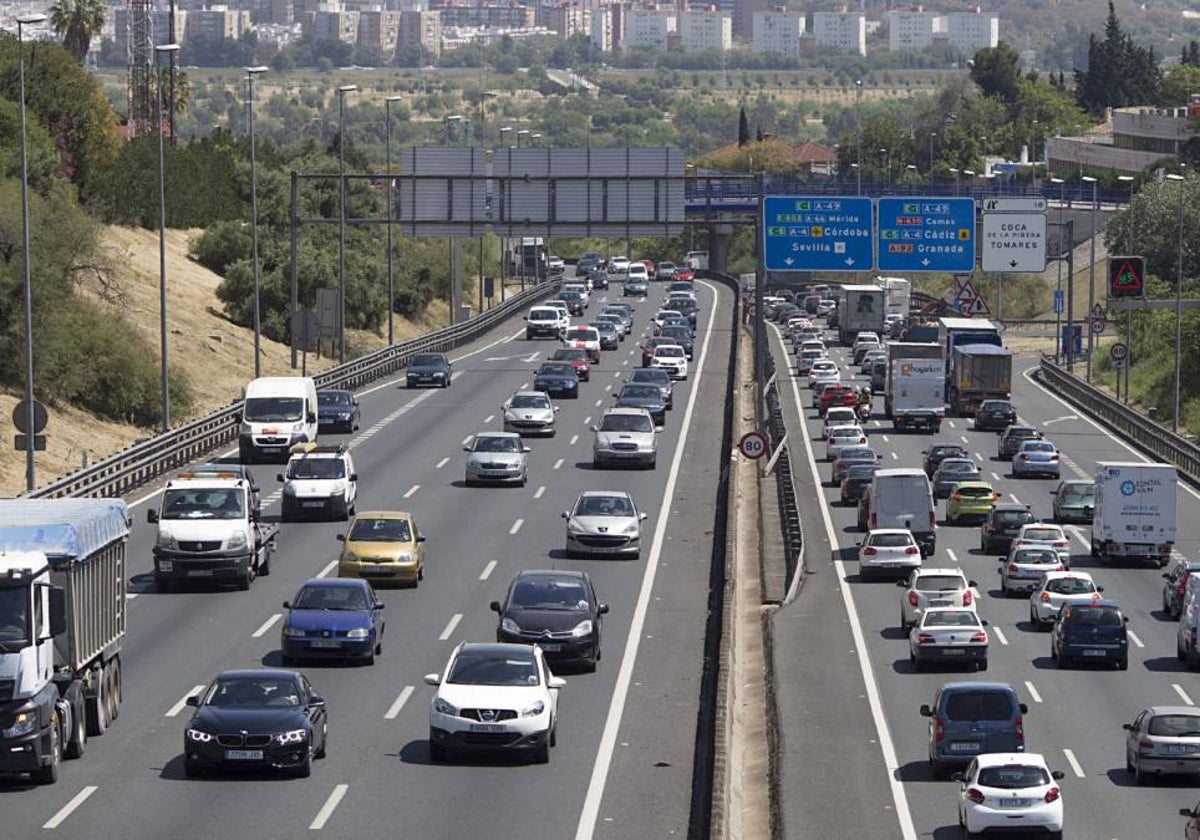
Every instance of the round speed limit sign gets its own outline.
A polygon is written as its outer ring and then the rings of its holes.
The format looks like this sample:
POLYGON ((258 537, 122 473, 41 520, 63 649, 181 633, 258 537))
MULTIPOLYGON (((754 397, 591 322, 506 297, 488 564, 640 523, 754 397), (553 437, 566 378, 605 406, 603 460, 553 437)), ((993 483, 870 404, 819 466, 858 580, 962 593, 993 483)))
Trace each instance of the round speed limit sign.
POLYGON ((748 459, 757 459, 762 457, 766 453, 768 446, 768 439, 765 433, 758 431, 751 431, 742 436, 739 441, 738 448, 741 454, 748 459))

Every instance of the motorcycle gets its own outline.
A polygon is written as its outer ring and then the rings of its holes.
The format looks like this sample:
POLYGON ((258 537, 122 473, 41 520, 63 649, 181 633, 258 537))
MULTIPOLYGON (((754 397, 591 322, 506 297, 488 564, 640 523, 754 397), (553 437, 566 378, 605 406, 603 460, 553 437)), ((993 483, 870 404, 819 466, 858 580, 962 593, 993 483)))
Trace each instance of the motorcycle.
POLYGON ((869 420, 871 415, 871 405, 868 403, 860 403, 856 409, 857 416, 861 423, 869 420))

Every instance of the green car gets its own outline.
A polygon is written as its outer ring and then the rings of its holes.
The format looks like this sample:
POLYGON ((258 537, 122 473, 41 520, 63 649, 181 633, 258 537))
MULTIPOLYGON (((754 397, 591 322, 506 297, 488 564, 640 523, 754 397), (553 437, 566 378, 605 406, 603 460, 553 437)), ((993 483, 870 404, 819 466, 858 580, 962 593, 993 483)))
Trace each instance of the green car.
POLYGON ((989 482, 977 481, 963 481, 954 485, 946 501, 946 524, 957 524, 967 518, 985 519, 995 506, 997 499, 997 495, 989 482))
POLYGON ((1095 486, 1092 480, 1065 480, 1060 482, 1053 494, 1053 520, 1058 523, 1071 522, 1092 523, 1095 501, 1095 486))

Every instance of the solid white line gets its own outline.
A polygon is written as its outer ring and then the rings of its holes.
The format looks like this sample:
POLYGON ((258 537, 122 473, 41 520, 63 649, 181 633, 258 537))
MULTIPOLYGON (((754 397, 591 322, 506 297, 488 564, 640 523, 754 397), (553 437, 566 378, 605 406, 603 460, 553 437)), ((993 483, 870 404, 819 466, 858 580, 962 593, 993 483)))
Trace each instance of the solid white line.
POLYGON ((445 457, 439 461, 436 465, 435 469, 441 469, 450 461, 450 457, 445 457))
POLYGON ((494 419, 495 415, 493 414, 494 415, 489 415, 485 418, 483 422, 486 424, 492 422, 494 419))
POLYGON ((561 458, 557 459, 552 468, 552 469, 557 470, 563 465, 564 459, 561 458))
POLYGON ((399 714, 406 703, 414 692, 414 687, 410 685, 404 687, 394 702, 390 706, 385 714, 385 719, 390 720, 395 719, 399 714))
POLYGON ((521 528, 525 520, 522 518, 518 518, 513 524, 510 528, 509 535, 516 535, 521 528))
POLYGON ((1182 687, 1177 683, 1173 683, 1172 687, 1185 704, 1190 706, 1195 705, 1192 700, 1182 687))
POLYGON ((679 437, 672 460, 660 507, 661 514, 656 525, 617 677, 575 835, 575 840, 592 840, 621 722, 653 589, 677 480, 696 402, 719 301, 716 288, 707 282, 701 281, 714 294, 714 302, 709 314, 693 386, 690 390, 679 437))
POLYGON ((952 563, 957 564, 959 563, 959 559, 953 549, 946 548, 946 553, 952 563))
POLYGON ((252 638, 259 638, 266 634, 275 623, 279 621, 282 617, 281 613, 274 614, 267 620, 252 634, 252 638))
MULTIPOLYGON (((874 668, 867 654, 868 647, 849 584, 845 563, 839 559, 834 561, 836 575, 847 615, 868 701, 886 768, 893 801, 903 840, 917 840, 918 835, 913 822, 903 785, 899 778, 899 764, 880 696, 874 668)), ((830 547, 838 547, 839 543, 828 505, 818 504, 830 547)), ((818 488, 822 484, 808 434, 801 434, 814 483, 818 488)), ((806 417, 797 380, 792 377, 791 382, 794 402, 801 421, 806 417)), ((786 348, 781 334, 776 329, 776 336, 786 353, 786 348)))
POLYGON ((186 707, 188 698, 197 694, 204 690, 205 685, 196 685, 191 688, 183 697, 168 709, 164 716, 169 717, 175 717, 186 707))
POLYGON ((455 613, 450 619, 447 625, 439 636, 439 641, 444 641, 448 640, 463 617, 462 614, 455 613))
POLYGON ((1145 646, 1141 639, 1132 631, 1127 631, 1128 636, 1130 641, 1131 641, 1139 648, 1144 648, 1145 646))
POLYGON ((44 829, 52 829, 56 828, 90 797, 97 790, 97 786, 93 785, 88 785, 83 788, 49 820, 41 827, 44 829))
POLYGON ((318 830, 323 829, 329 819, 348 790, 348 785, 343 783, 335 785, 334 789, 320 810, 315 818, 309 826, 309 830, 318 830))
POLYGON ((338 564, 338 559, 333 559, 316 575, 319 577, 326 577, 331 572, 337 568, 338 564))
POLYGON ((578 434, 574 435, 573 435, 569 442, 569 445, 574 446, 577 442, 579 438, 578 434))
POLYGON ((488 579, 498 564, 496 560, 491 560, 484 567, 478 579, 482 581, 488 579))
POLYGON ((533 496, 534 500, 539 499, 544 495, 546 488, 545 486, 540 486, 535 492, 533 496))
POLYGON ((1064 747, 1063 752, 1067 761, 1077 778, 1085 778, 1085 774, 1073 751, 1064 747))
POLYGON ((1032 699, 1039 704, 1043 702, 1040 695, 1031 681, 1025 681, 1024 685, 1025 685, 1032 699))
POLYGON ((420 486, 419 484, 414 484, 403 496, 403 498, 407 499, 411 497, 419 490, 420 486))
POLYGON ((1002 645, 1009 645, 1008 641, 1005 635, 1000 627, 998 626, 990 628, 995 635, 999 640, 1002 645))

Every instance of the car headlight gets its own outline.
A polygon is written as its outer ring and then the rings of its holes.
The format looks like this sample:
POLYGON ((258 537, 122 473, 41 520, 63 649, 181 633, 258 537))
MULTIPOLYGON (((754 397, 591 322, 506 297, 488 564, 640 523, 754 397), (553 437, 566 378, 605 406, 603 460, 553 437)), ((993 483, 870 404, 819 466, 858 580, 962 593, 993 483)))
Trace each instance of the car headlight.
POLYGON ((360 558, 352 551, 344 549, 339 558, 339 562, 347 562, 349 563, 358 562, 360 558))
POLYGON ((351 412, 340 412, 336 415, 338 419, 344 421, 348 420, 352 417, 351 412))
POLYGON ((294 433, 300 433, 305 431, 305 424, 301 422, 293 424, 292 431, 294 433))
POLYGON ((433 706, 434 710, 438 713, 450 716, 458 716, 458 710, 439 696, 434 699, 433 706))
POLYGON ((290 626, 285 626, 283 630, 283 636, 291 638, 301 638, 306 636, 306 631, 302 629, 290 626))
POLYGON ((188 728, 186 732, 188 740, 200 743, 208 743, 214 739, 214 735, 205 731, 193 728, 188 728))
POLYGON ((521 712, 521 717, 534 717, 542 714, 545 710, 545 704, 543 700, 538 700, 521 712))
POLYGON ((251 435, 253 431, 251 424, 246 422, 244 422, 239 425, 239 434, 246 436, 251 435))
POLYGON ((630 535, 637 534, 639 530, 639 525, 635 522, 630 524, 624 529, 623 534, 630 535))
POLYGON ((521 633, 521 629, 517 623, 512 619, 508 617, 504 617, 501 622, 501 630, 506 633, 517 634, 521 633))
POLYGON ((20 737, 28 734, 34 731, 37 727, 38 721, 38 717, 36 708, 30 708, 19 712, 15 716, 14 721, 12 726, 3 730, 3 734, 7 737, 12 738, 20 737))
POLYGON ((413 554, 410 552, 402 552, 396 555, 396 562, 401 563, 407 563, 413 561, 413 554))
POLYGON ((306 739, 307 733, 305 729, 297 729, 275 734, 274 739, 278 745, 285 745, 295 743, 302 743, 306 739))
POLYGON ((293 497, 296 495, 296 488, 294 484, 290 481, 285 481, 283 491, 284 496, 288 496, 293 497))
POLYGON ((572 629, 571 634, 574 637, 584 637, 590 635, 593 631, 594 627, 592 619, 587 619, 580 622, 572 629))
POLYGON ((568 520, 567 531, 572 534, 581 534, 588 533, 587 529, 582 527, 574 520, 568 520))
POLYGON ((434 378, 443 378, 445 377, 445 373, 441 371, 438 371, 433 374, 434 378))
POLYGON ((246 547, 248 543, 246 533, 239 531, 231 535, 226 546, 230 549, 238 549, 246 547))
POLYGON ((365 639, 369 637, 370 631, 366 628, 352 628, 347 633, 347 638, 356 639, 365 639))
POLYGON ((174 549, 178 549, 178 544, 172 532, 160 530, 157 537, 157 545, 159 548, 174 549))

